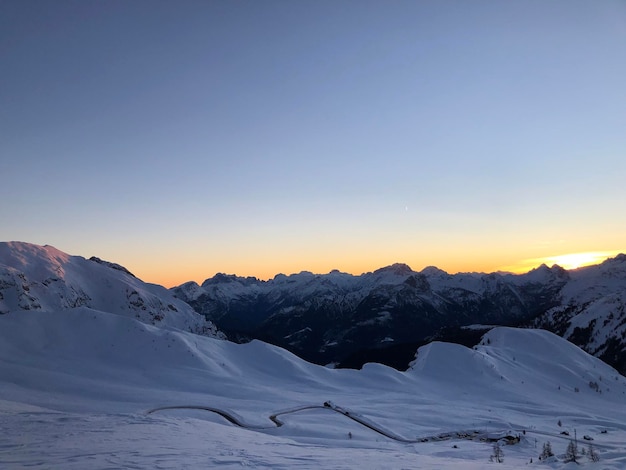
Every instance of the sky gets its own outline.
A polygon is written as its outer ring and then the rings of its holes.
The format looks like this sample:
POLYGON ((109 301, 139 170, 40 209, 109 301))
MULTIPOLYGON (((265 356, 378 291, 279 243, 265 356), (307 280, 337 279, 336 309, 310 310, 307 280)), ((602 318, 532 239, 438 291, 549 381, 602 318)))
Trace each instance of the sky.
POLYGON ((343 271, 359 274, 399 261, 417 270, 433 264, 449 272, 509 270, 519 272, 566 254, 595 253, 597 259, 626 251, 626 2, 619 0, 425 1, 180 1, 0 0, 0 239, 49 244, 71 254, 98 257, 120 263, 146 281, 172 286, 191 280, 199 282, 219 272, 270 278, 278 273, 343 271))

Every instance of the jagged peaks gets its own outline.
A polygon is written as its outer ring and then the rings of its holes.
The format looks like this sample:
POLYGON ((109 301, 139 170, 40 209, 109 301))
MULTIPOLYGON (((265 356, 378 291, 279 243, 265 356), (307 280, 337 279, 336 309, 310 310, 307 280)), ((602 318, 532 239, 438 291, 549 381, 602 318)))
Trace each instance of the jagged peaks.
POLYGON ((359 277, 352 274, 343 272, 337 269, 334 269, 326 274, 316 274, 310 271, 302 271, 298 273, 294 273, 287 275, 283 273, 276 274, 269 282, 274 282, 278 283, 287 282, 294 282, 299 280, 306 281, 311 281, 317 279, 321 281, 328 280, 338 281, 345 280, 351 280, 359 277))
POLYGON ((556 264, 549 268, 545 263, 531 270, 527 273, 519 276, 525 279, 534 282, 544 282, 547 280, 555 278, 562 279, 564 280, 569 279, 569 273, 567 270, 556 264))
POLYGON ((547 264, 543 263, 541 265, 535 268, 531 269, 528 273, 548 273, 552 272, 552 269, 564 269, 559 266, 560 265, 554 264, 551 269, 547 264))
POLYGON ((353 274, 348 273, 341 271, 337 269, 333 269, 326 275, 333 277, 351 278, 358 277, 353 274))
POLYGON ((555 264, 549 267, 544 263, 528 272, 527 274, 550 274, 565 278, 569 278, 571 273, 592 272, 596 271, 601 272, 613 272, 622 271, 626 272, 626 254, 622 253, 607 259, 600 263, 581 267, 568 270, 557 264, 555 264))
MULTIPOLYGON (((202 283, 202 287, 205 287, 218 284, 238 283, 247 286, 255 284, 262 282, 255 277, 250 276, 246 277, 239 276, 232 274, 217 273, 211 278, 207 279, 202 283)), ((186 283, 182 285, 189 284, 186 283)))
POLYGON ((406 264, 402 263, 394 263, 394 264, 375 270, 373 274, 391 274, 399 276, 407 276, 415 272, 406 264))
POLYGON ((623 277, 626 273, 626 254, 619 254, 613 258, 606 259, 600 266, 600 270, 601 268, 605 273, 605 275, 613 277, 623 277))
POLYGON ((599 276, 605 279, 621 280, 622 278, 626 277, 626 254, 619 254, 612 258, 608 258, 600 264, 596 265, 582 267, 572 271, 577 278, 582 275, 587 276, 592 275, 599 276))
POLYGON ((626 267, 626 254, 622 253, 619 254, 612 258, 608 258, 600 264, 605 266, 608 265, 613 266, 617 266, 622 265, 626 267))
POLYGON ((311 280, 320 276, 308 271, 302 271, 298 273, 293 273, 288 275, 281 273, 275 275, 272 281, 277 283, 288 282, 292 283, 301 280, 311 280))

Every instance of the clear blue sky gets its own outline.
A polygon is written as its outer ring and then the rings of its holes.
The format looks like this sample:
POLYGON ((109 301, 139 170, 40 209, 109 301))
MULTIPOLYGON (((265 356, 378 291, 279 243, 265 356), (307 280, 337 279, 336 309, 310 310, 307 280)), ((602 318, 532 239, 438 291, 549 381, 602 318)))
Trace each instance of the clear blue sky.
POLYGON ((343 270, 358 273, 400 260, 418 269, 432 263, 448 270, 492 270, 543 257, 586 251, 626 250, 626 2, 622 1, 130 1, 1 0, 0 7, 0 239, 50 244, 73 254, 95 255, 123 264, 145 280, 173 285, 190 279, 201 280, 219 271, 267 278, 279 272, 343 270))

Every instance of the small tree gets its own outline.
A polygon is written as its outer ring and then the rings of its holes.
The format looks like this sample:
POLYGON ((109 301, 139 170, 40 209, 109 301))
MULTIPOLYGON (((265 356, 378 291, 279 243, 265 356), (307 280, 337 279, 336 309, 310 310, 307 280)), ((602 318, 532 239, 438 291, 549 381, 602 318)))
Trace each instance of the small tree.
POLYGON ((502 463, 503 461, 503 457, 504 455, 500 445, 499 442, 496 441, 493 446, 493 453, 490 457, 490 461, 494 461, 498 463, 502 463))
POLYGON ((578 450, 577 445, 572 439, 568 445, 565 454, 564 462, 568 463, 569 462, 573 462, 578 463, 578 450))
POLYGON ((543 444, 543 446, 542 451, 539 457, 541 459, 539 460, 544 460, 554 456, 554 454, 552 450, 551 444, 549 441, 543 444))
POLYGON ((588 455, 589 459, 593 462, 597 462, 600 460, 599 455, 595 449, 594 448, 592 444, 589 444, 588 453, 588 455))

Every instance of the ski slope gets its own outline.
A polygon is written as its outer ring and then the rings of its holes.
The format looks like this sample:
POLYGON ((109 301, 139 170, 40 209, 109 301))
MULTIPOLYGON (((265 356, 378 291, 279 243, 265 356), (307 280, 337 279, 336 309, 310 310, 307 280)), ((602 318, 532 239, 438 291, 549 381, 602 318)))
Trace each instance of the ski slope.
POLYGON ((588 468, 626 469, 626 380, 605 364, 562 339, 545 331, 496 328, 475 349, 435 342, 421 348, 407 373, 372 363, 360 370, 336 370, 310 364, 283 350, 257 341, 240 345, 174 328, 149 325, 134 318, 82 307, 60 311, 23 311, 0 315, 0 468, 146 468, 264 468, 269 469, 316 468, 435 468, 446 469, 519 468, 531 463, 542 468, 575 468, 560 459, 549 463, 537 463, 543 442, 550 441, 558 459, 570 441, 562 432, 577 433, 580 449, 592 443, 602 459, 594 464, 582 455, 580 462, 588 468), (494 438, 520 436, 518 444, 504 445, 504 463, 489 463, 494 438), (270 417, 279 417, 280 427, 270 417))

